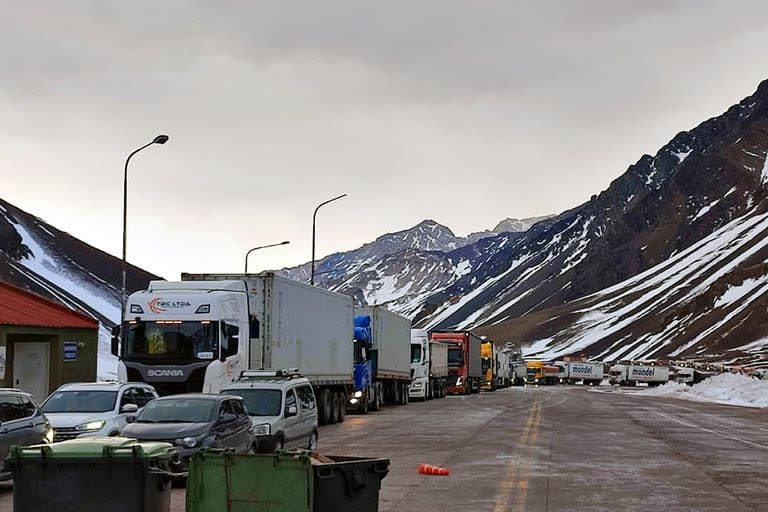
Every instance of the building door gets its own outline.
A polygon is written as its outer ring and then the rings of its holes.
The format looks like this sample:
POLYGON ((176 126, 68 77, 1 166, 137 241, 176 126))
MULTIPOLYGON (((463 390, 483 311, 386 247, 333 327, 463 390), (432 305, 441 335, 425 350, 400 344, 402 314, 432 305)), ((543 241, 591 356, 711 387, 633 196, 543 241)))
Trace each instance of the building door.
POLYGON ((50 342, 15 342, 13 348, 14 352, 13 363, 13 386, 21 389, 33 395, 40 403, 48 396, 49 384, 49 362, 50 342))

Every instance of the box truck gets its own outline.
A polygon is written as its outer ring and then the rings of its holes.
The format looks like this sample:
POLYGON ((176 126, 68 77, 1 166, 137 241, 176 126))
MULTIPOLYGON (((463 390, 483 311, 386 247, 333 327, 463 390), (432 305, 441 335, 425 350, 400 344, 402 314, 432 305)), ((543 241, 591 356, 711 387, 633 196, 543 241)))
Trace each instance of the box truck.
POLYGON ((433 331, 430 336, 432 341, 446 344, 448 348, 448 394, 467 394, 479 392, 482 378, 481 355, 481 338, 469 331, 433 331))
POLYGON ((354 390, 347 406, 366 414, 369 409, 378 410, 382 404, 404 405, 408 402, 411 377, 410 352, 411 321, 407 318, 388 311, 384 306, 376 305, 356 309, 354 336, 354 390))
POLYGON ((611 367, 609 377, 609 383, 624 386, 635 386, 640 383, 645 383, 651 386, 657 386, 668 382, 670 378, 670 370, 668 366, 641 365, 629 364, 619 364, 611 367))
POLYGON ((448 345, 430 341, 427 331, 423 329, 411 329, 411 376, 412 380, 409 389, 409 395, 411 399, 429 400, 433 398, 442 398, 446 396, 447 392, 448 360, 448 345))
POLYGON ((132 294, 127 301, 125 321, 117 338, 113 338, 112 350, 120 359, 118 370, 121 380, 151 383, 161 394, 195 392, 215 393, 238 377, 243 370, 297 368, 312 384, 317 397, 319 421, 325 424, 343 421, 347 401, 353 385, 353 302, 352 297, 328 291, 266 272, 261 274, 183 274, 180 282, 151 281, 146 289, 132 294))

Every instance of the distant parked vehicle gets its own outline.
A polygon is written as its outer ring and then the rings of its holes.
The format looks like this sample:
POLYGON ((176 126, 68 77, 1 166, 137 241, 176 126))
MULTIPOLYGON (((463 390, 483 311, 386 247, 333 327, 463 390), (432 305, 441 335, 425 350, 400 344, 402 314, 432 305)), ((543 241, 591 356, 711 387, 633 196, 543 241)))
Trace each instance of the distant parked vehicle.
POLYGON ((427 331, 423 329, 411 329, 411 369, 412 381, 409 388, 409 398, 415 399, 429 400, 433 398, 444 398, 447 393, 448 355, 448 348, 447 344, 430 341, 427 331))
MULTIPOLYGON (((0 388, 0 461, 4 460, 14 445, 28 445, 48 443, 53 442, 53 431, 49 422, 30 394, 14 388, 0 388)), ((13 477, 11 472, 4 469, 0 473, 0 480, 7 480, 13 477)))
POLYGON ((129 423, 122 431, 123 436, 137 439, 141 441, 160 441, 175 444, 178 456, 173 468, 178 471, 187 471, 191 455, 204 448, 224 448, 243 453, 253 450, 253 437, 251 431, 251 422, 243 404, 243 399, 237 396, 204 394, 186 394, 163 397, 153 400, 136 416, 128 416, 129 423))
POLYGON ((657 386, 668 382, 670 378, 670 370, 668 366, 641 365, 627 364, 619 364, 611 367, 609 378, 609 384, 617 384, 621 386, 635 386, 640 383, 645 383, 649 386, 657 386))
POLYGON ((223 388, 221 394, 242 397, 252 424, 252 432, 254 436, 254 452, 271 452, 285 448, 304 448, 316 451, 318 442, 318 422, 317 401, 309 380, 299 374, 298 369, 289 370, 247 370, 242 373, 239 379, 223 388))
POLYGON ((599 385, 603 379, 604 366, 603 363, 593 362, 568 361, 558 363, 558 365, 562 365, 564 373, 561 379, 561 383, 574 384, 580 381, 585 385, 599 385))
POLYGON ((676 382, 681 384, 692 385, 696 384, 714 375, 714 373, 687 367, 677 368, 676 375, 676 382))
POLYGON ((157 393, 152 386, 141 383, 99 382, 101 383, 70 383, 61 386, 46 399, 42 406, 42 410, 46 415, 54 430, 54 441, 57 442, 82 437, 115 436, 127 425, 127 416, 136 414, 149 402, 157 397, 157 393))

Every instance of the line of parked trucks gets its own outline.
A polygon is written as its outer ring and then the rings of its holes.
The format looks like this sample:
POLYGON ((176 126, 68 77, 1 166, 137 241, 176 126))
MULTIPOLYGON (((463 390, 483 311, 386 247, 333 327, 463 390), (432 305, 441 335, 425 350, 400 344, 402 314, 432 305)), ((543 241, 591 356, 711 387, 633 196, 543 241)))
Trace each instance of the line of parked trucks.
POLYGON ((179 282, 151 281, 146 289, 133 293, 127 301, 124 323, 113 331, 112 351, 119 359, 118 380, 149 383, 162 395, 197 392, 217 393, 246 370, 297 368, 311 383, 317 398, 320 425, 343 421, 348 409, 365 414, 386 404, 403 406, 411 399, 431 400, 451 394, 466 394, 506 387, 514 381, 509 356, 490 341, 467 331, 425 331, 411 328, 411 321, 380 306, 355 307, 352 297, 312 286, 267 272, 260 274, 183 274, 179 282))

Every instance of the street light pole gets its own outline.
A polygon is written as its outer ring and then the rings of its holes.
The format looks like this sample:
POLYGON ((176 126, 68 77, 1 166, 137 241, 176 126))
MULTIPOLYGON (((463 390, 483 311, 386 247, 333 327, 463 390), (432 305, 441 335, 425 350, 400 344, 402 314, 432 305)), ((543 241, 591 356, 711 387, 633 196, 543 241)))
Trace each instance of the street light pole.
POLYGON ((125 319, 125 308, 127 300, 126 294, 127 278, 126 241, 127 243, 127 183, 128 165, 132 157, 137 153, 154 144, 165 144, 170 138, 166 135, 158 135, 150 142, 140 147, 129 154, 125 162, 123 188, 123 210, 122 243, 122 276, 121 299, 121 324, 125 319))
POLYGON ((324 202, 318 205, 315 209, 313 214, 312 231, 312 246, 311 269, 311 273, 310 284, 314 286, 315 264, 315 252, 316 230, 316 216, 319 209, 323 206, 327 204, 342 198, 348 194, 342 194, 342 195, 335 197, 324 202))
POLYGON ((254 251, 261 249, 273 247, 282 245, 286 245, 290 243, 289 241, 283 241, 283 242, 266 245, 252 248, 246 253, 245 258, 245 264, 244 273, 247 274, 248 272, 248 258, 250 254, 254 251))

